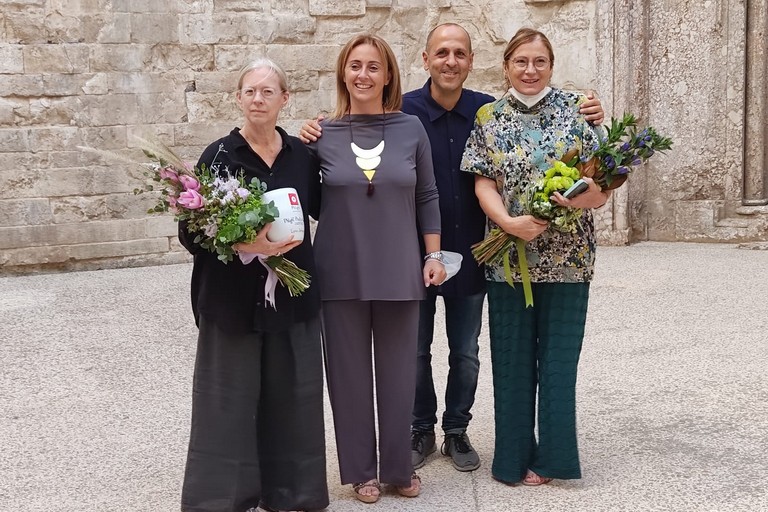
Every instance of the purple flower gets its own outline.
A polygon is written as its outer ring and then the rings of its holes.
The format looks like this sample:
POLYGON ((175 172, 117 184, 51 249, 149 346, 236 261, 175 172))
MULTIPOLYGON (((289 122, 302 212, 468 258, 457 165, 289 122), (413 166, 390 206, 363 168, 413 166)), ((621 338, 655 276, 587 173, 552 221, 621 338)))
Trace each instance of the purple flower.
POLYGON ((607 155, 606 157, 605 155, 604 161, 606 168, 610 170, 614 169, 615 165, 615 163, 614 159, 611 155, 607 155))
POLYGON ((634 156, 636 157, 631 161, 631 165, 636 166, 640 165, 642 163, 642 159, 638 156, 634 156))
POLYGON ((185 208, 195 210, 203 207, 205 203, 203 196, 199 194, 196 190, 186 190, 180 194, 177 201, 178 204, 185 208))
POLYGON ((621 152, 625 152, 629 151, 630 147, 631 147, 629 142, 625 142, 620 148, 621 152))
POLYGON ((625 166, 619 166, 617 169, 617 174, 621 175, 629 173, 629 168, 625 166))
POLYGON ((236 193, 243 199, 247 199, 250 195, 250 191, 247 189, 241 187, 236 189, 236 193))
POLYGON ((179 180, 184 188, 184 189, 189 190, 193 190, 198 191, 200 187, 199 181, 195 178, 191 176, 184 175, 179 176, 179 180))

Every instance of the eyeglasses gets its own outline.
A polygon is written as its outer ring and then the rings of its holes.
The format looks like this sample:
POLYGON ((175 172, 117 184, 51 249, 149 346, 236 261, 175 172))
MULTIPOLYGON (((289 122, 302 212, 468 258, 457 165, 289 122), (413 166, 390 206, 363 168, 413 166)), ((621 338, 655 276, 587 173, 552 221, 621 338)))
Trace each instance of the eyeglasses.
POLYGON ((248 87, 250 88, 245 88, 240 91, 241 96, 246 99, 250 100, 254 99, 257 93, 260 93, 262 98, 265 100, 270 100, 278 97, 280 91, 272 88, 262 88, 260 89, 248 87))
POLYGON ((524 70, 528 69, 530 63, 532 63, 535 69, 541 71, 547 69, 550 65, 550 60, 543 57, 539 57, 531 61, 525 58, 518 58, 512 59, 512 63, 515 68, 519 70, 524 70))

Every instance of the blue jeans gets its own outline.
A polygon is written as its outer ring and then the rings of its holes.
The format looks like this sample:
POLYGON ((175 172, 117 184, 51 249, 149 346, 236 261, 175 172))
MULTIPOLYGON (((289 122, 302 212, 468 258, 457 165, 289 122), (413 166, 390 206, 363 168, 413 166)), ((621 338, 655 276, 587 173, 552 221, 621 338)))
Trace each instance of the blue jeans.
MULTIPOLYGON (((445 409, 442 420, 442 430, 450 434, 465 431, 472 417, 470 410, 474 402, 479 373, 478 340, 482 322, 483 303, 485 292, 463 297, 444 297, 446 330, 449 347, 449 370, 445 398, 445 409)), ((433 339, 437 295, 433 291, 420 304, 419 331, 417 359, 417 382, 413 413, 412 431, 433 431, 437 420, 437 402, 431 367, 431 346, 433 339)))

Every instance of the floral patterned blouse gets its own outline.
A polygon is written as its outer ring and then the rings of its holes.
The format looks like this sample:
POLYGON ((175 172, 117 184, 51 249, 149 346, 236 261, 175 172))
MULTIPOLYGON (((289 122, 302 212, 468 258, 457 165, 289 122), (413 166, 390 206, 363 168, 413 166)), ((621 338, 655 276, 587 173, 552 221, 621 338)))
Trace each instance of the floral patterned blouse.
MULTIPOLYGON (((578 112, 583 96, 553 88, 549 93, 530 109, 510 95, 482 107, 476 114, 474 129, 466 144, 461 169, 473 173, 496 180, 497 188, 511 216, 527 215, 523 199, 526 189, 542 177, 553 161, 560 159, 571 148, 579 149, 583 158, 589 156, 598 140, 598 134, 578 112)), ((588 282, 594 277, 595 233, 591 210, 585 208, 579 227, 571 234, 550 228, 526 244, 526 254, 532 282, 588 282)), ((486 280, 505 282, 503 263, 486 266, 486 280)), ((510 262, 514 265, 519 261, 514 243, 511 248, 510 262)), ((518 269, 513 268, 513 281, 522 281, 518 269)), ((497 227, 489 218, 486 230, 497 227)))

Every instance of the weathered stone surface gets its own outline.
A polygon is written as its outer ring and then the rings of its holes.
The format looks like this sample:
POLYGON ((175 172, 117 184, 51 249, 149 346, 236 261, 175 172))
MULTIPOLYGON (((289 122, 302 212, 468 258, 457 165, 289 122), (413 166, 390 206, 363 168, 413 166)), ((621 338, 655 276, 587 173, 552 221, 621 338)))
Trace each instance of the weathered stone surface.
POLYGON ((111 44, 105 45, 97 45, 90 48, 90 72, 140 72, 147 71, 147 65, 152 61, 151 50, 150 46, 134 44, 129 45, 111 44))
POLYGON ((85 96, 82 100, 82 110, 79 117, 82 120, 80 124, 95 126, 109 126, 119 124, 137 124, 140 120, 138 106, 138 94, 111 94, 100 96, 85 96))
POLYGON ((102 127, 94 128, 88 127, 84 128, 80 128, 80 136, 82 145, 103 150, 116 150, 124 148, 128 146, 127 139, 127 128, 124 126, 110 126, 108 127, 102 127))
POLYGON ((71 148, 82 143, 79 129, 75 127, 48 127, 46 128, 36 128, 30 129, 28 134, 30 147, 35 151, 45 151, 60 150, 66 148, 71 148))
POLYGON ((219 72, 211 72, 198 74, 193 81, 194 87, 187 92, 195 92, 204 94, 209 93, 217 93, 224 92, 231 93, 236 90, 237 80, 239 75, 239 71, 223 71, 219 72))
POLYGON ((66 224, 50 224, 31 227, 0 227, 0 249, 7 249, 53 245, 73 245, 112 241, 120 241, 142 239, 146 238, 147 219, 129 219, 125 220, 116 220, 81 222, 66 224))
POLYGON ((310 39, 315 32, 316 28, 316 24, 314 18, 310 17, 299 17, 295 15, 287 14, 279 14, 274 17, 276 23, 276 27, 273 36, 269 42, 276 43, 294 43, 298 44, 303 43, 310 39))
POLYGON ((38 265, 49 266, 53 264, 72 263, 80 261, 122 257, 133 257, 137 255, 156 253, 166 253, 170 247, 168 238, 159 238, 157 239, 139 239, 127 241, 99 243, 88 243, 76 245, 50 245, 9 250, 0 253, 0 267, 16 267, 38 265))
MULTIPOLYGON (((76 196, 85 196, 97 194, 120 193, 132 193, 135 188, 143 183, 143 179, 131 173, 131 170, 124 167, 112 166, 104 168, 87 168, 44 170, 29 170, 24 172, 0 170, 0 199, 76 196)), ((80 152, 73 152, 76 156, 80 152)))
POLYGON ((111 0, 112 8, 113 12, 150 13, 207 13, 212 11, 212 4, 211 0, 111 0))
POLYGON ((180 42, 184 44, 241 44, 262 43, 271 41, 277 25, 276 20, 271 16, 255 13, 240 13, 234 16, 228 14, 214 13, 215 14, 189 15, 180 15, 180 42))
POLYGON ((28 116, 29 105, 27 100, 9 99, 8 100, 0 98, 0 125, 5 125, 9 126, 17 124, 17 121, 28 116))
MULTIPOLYGON (((80 222, 87 222, 97 220, 101 221, 119 219, 147 219, 147 211, 155 206, 157 199, 155 194, 146 193, 137 195, 129 194, 112 194, 78 197, 55 198, 50 200, 49 214, 54 224, 68 224, 80 222)), ((170 233, 158 234, 154 223, 152 223, 153 234, 146 234, 150 237, 176 235, 175 231, 170 233)), ((150 217, 147 222, 152 221, 154 217, 150 217)))
MULTIPOLYGON (((501 58, 506 42, 521 25, 539 27, 553 40, 556 56, 553 84, 578 89, 597 88, 608 116, 630 111, 675 139, 675 149, 637 170, 626 186, 615 192, 609 205, 595 213, 600 243, 625 243, 632 240, 669 240, 736 241, 768 238, 768 206, 744 214, 743 197, 761 201, 768 172, 753 162, 761 160, 761 113, 766 67, 759 59, 768 52, 768 43, 759 37, 768 16, 763 5, 731 0, 696 7, 692 2, 577 0, 465 0, 313 0, 305 2, 226 0, 5 0, 0 19, 0 218, 4 228, 33 231, 40 226, 87 226, 94 222, 106 223, 78 250, 52 248, 47 258, 55 268, 82 268, 77 261, 132 264, 188 257, 173 236, 175 225, 169 218, 142 216, 149 196, 134 197, 131 191, 143 181, 139 167, 76 147, 85 145, 145 161, 132 135, 152 133, 189 160, 196 160, 203 148, 242 122, 233 97, 238 70, 253 57, 267 55, 287 69, 292 95, 278 122, 294 135, 306 118, 332 111, 336 100, 334 66, 341 45, 353 34, 367 30, 385 37, 396 53, 405 91, 421 87, 427 77, 421 57, 427 31, 440 22, 457 21, 470 29, 475 53, 474 69, 465 86, 498 96, 502 94, 501 58), (115 219, 146 220, 145 232, 126 230, 138 240, 161 238, 165 252, 130 256, 106 249, 114 240, 105 231, 125 229, 115 219), (90 243, 103 248, 88 254, 90 243)), ((43 246, 27 253, 25 247, 11 248, 14 262, 35 261, 43 246)))
POLYGON ((4 45, 0 45, 0 73, 6 74, 15 73, 25 73, 24 66, 23 47, 19 45, 4 45))
POLYGON ((151 48, 149 66, 151 71, 167 71, 171 70, 180 71, 185 71, 189 70, 197 72, 208 71, 215 69, 213 57, 213 47, 204 45, 155 45, 151 48))
POLYGON ((181 88, 178 92, 170 93, 142 94, 137 95, 138 118, 138 122, 142 124, 169 123, 181 123, 187 121, 187 106, 185 103, 185 94, 181 88))
POLYGON ((66 44, 57 44, 53 45, 29 45, 23 47, 24 69, 26 73, 84 73, 89 71, 89 50, 86 46, 66 44))
POLYGON ((88 42, 93 42, 104 44, 129 43, 131 39, 132 26, 131 25, 131 15, 128 13, 109 13, 89 16, 82 20, 85 39, 88 42))
POLYGON ((215 119, 218 123, 228 119, 234 121, 240 120, 242 115, 235 105, 234 93, 214 93, 202 94, 196 93, 187 93, 188 121, 192 123, 203 123, 215 119))
POLYGON ((50 97, 34 98, 29 101, 29 110, 25 113, 19 112, 21 119, 16 122, 20 125, 70 125, 77 124, 77 118, 82 116, 83 101, 78 97, 69 96, 65 97, 50 97))
POLYGON ((53 220, 51 213, 50 201, 46 198, 39 198, 35 199, 6 199, 0 200, 0 227, 38 225, 51 223, 53 220))
MULTIPOLYGON (((215 140, 227 134, 235 125, 235 123, 227 122, 222 122, 217 119, 211 119, 198 124, 188 124, 175 127, 174 134, 175 145, 181 146, 204 147, 215 140)), ((192 154, 180 152, 178 153, 187 157, 193 156, 196 160, 200 153, 199 150, 192 154)))
POLYGON ((301 70, 333 71, 335 67, 335 63, 340 49, 339 45, 308 45, 310 44, 288 46, 280 44, 276 44, 267 46, 267 56, 280 64, 286 71, 301 70))
POLYGON ((359 16, 365 14, 366 10, 366 4, 365 0, 309 0, 309 14, 317 16, 359 16))
POLYGON ((10 129, 0 129, 0 148, 2 148, 3 152, 21 152, 30 150, 29 141, 29 132, 25 129, 20 129, 12 128, 10 129))
POLYGON ((169 14, 153 13, 151 14, 133 14, 131 17, 131 42, 143 44, 146 43, 176 43, 179 39, 179 25, 177 14, 169 14))
MULTIPOLYGON (((215 52, 215 58, 216 68, 220 71, 230 71, 234 72, 238 71, 247 63, 260 56, 266 56, 266 46, 262 45, 216 45, 215 52)), ((279 60, 275 61, 283 67, 283 63, 279 60)))

